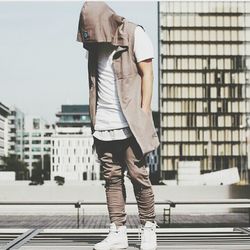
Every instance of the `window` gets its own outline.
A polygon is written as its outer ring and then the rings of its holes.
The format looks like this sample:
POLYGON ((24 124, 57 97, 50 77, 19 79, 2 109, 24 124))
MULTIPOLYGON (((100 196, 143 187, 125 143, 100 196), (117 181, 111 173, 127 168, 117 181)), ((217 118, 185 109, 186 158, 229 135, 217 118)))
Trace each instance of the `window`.
POLYGON ((238 127, 240 124, 240 119, 239 115, 232 115, 232 126, 234 127, 238 127))
POLYGON ((22 121, 23 120, 19 119, 17 121, 17 129, 22 129, 21 123, 22 125, 22 121))
POLYGON ((41 133, 37 132, 36 133, 32 133, 32 137, 41 137, 41 133))
POLYGON ((50 152, 50 148, 49 147, 45 147, 42 149, 46 152, 50 152))
POLYGON ((83 172, 83 180, 87 180, 87 172, 83 172))
POLYGON ((219 87, 217 87, 217 97, 221 97, 221 88, 219 87))
POLYGON ((32 140, 32 144, 41 144, 41 141, 39 140, 32 140))
POLYGON ((214 79, 215 84, 223 84, 224 82, 224 73, 222 72, 216 72, 215 75, 215 81, 214 79))
POLYGON ((38 159, 36 160, 41 159, 41 155, 34 155, 33 154, 32 159, 38 159))
POLYGON ((210 117, 212 117, 212 127, 218 127, 218 116, 215 114, 214 114, 210 117))
POLYGON ((187 125, 188 127, 192 127, 196 126, 196 122, 195 115, 188 114, 187 117, 187 125))
POLYGON ((80 115, 73 115, 73 120, 77 122, 78 121, 80 121, 81 117, 80 115))
POLYGON ((41 152, 41 148, 35 147, 33 147, 32 150, 32 152, 41 152))
POLYGON ((40 129, 40 119, 34 118, 33 121, 33 129, 40 129))

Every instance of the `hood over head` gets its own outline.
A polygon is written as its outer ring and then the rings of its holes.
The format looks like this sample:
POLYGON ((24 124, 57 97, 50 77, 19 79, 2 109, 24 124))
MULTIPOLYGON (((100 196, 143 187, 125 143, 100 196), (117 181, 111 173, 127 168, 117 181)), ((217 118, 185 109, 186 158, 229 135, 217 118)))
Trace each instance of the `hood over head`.
POLYGON ((124 31, 127 21, 124 17, 118 15, 104 2, 94 2, 86 1, 83 5, 80 14, 79 20, 77 37, 77 41, 82 42, 85 49, 89 50, 94 43, 108 42, 116 46, 128 46, 128 39, 127 35, 124 31))

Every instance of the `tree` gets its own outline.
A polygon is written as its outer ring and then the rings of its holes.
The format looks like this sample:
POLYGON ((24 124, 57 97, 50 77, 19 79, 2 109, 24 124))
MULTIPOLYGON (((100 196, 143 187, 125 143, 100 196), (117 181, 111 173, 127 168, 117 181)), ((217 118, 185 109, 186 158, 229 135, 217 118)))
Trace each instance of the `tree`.
POLYGON ((50 175, 51 171, 50 166, 51 168, 50 160, 50 156, 51 155, 47 154, 45 155, 44 156, 44 180, 50 180, 50 175))
POLYGON ((33 165, 31 180, 31 181, 36 182, 40 184, 43 184, 44 182, 44 180, 50 180, 50 156, 51 155, 47 154, 43 156, 43 160, 42 158, 40 159, 36 162, 33 165))
POLYGON ((14 171, 16 174, 16 180, 28 180, 29 178, 28 164, 18 158, 18 155, 12 154, 10 154, 12 155, 0 157, 3 162, 2 171, 14 171))

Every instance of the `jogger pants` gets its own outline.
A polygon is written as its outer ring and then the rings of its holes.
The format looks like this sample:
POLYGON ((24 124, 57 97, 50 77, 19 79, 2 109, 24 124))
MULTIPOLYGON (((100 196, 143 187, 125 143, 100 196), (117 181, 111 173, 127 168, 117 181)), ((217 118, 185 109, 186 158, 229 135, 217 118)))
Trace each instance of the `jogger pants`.
POLYGON ((149 174, 146 168, 145 156, 140 160, 140 148, 134 136, 122 140, 104 141, 98 139, 94 137, 95 148, 103 171, 103 176, 105 180, 105 188, 107 204, 109 214, 110 222, 114 222, 117 226, 124 225, 126 221, 125 202, 126 204, 126 191, 124 183, 124 172, 127 168, 127 174, 133 185, 133 188, 138 208, 140 221, 143 225, 147 221, 154 221, 155 217, 154 196, 151 183, 149 178, 149 174))

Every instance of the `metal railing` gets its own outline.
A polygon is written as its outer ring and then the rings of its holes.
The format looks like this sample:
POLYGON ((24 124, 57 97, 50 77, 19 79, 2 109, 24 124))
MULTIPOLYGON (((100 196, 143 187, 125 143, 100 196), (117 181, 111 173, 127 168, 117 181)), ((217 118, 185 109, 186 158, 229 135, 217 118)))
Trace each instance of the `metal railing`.
MULTIPOLYGON (((73 206, 77 209, 76 218, 76 224, 78 229, 80 226, 80 208, 83 206, 96 205, 104 205, 108 204, 105 202, 101 202, 97 201, 93 202, 89 202, 81 200, 82 201, 78 200, 79 201, 64 201, 52 202, 48 201, 34 202, 26 201, 28 202, 20 202, 12 201, 4 202, 0 202, 0 206, 5 205, 29 205, 33 206, 44 205, 61 205, 59 206, 66 205, 73 206)), ((167 201, 157 202, 154 203, 157 205, 166 205, 173 206, 172 202, 168 200, 167 201)), ((126 205, 137 205, 137 203, 135 202, 127 202, 126 205)), ((83 211, 83 219, 84 217, 84 209, 83 211)))
POLYGON ((68 201, 70 202, 65 201, 51 202, 47 201, 37 202, 31 202, 29 201, 25 202, 21 202, 9 201, 7 202, 0 202, 0 206, 3 205, 29 205, 33 206, 37 205, 55 205, 62 206, 66 205, 73 206, 77 209, 76 220, 77 224, 77 228, 79 228, 80 216, 80 211, 79 211, 81 207, 83 201, 68 201))
POLYGON ((230 207, 241 208, 246 208, 248 209, 249 225, 250 227, 250 199, 221 199, 219 200, 206 200, 184 201, 185 200, 179 201, 171 201, 171 203, 168 214, 165 214, 165 211, 168 211, 167 209, 164 209, 164 215, 163 213, 164 221, 165 223, 165 216, 169 216, 169 223, 170 225, 171 207, 175 208, 174 207, 181 205, 230 205, 230 207))
MULTIPOLYGON (((174 201, 170 200, 160 201, 155 202, 155 205, 165 205, 169 207, 163 209, 163 214, 164 224, 166 223, 166 219, 168 216, 168 224, 172 223, 171 222, 171 208, 175 208, 176 206, 183 205, 230 205, 230 207, 246 208, 248 209, 249 219, 249 226, 250 224, 250 199, 226 199, 222 200, 206 200, 184 201, 174 201)), ((76 218, 76 224, 78 229, 80 226, 80 208, 84 206, 88 206, 95 205, 95 206, 102 205, 106 205, 106 202, 93 201, 91 202, 86 201, 82 200, 77 200, 79 201, 63 201, 51 202, 47 201, 35 202, 26 201, 28 202, 17 202, 13 201, 4 202, 0 202, 0 206, 3 205, 29 205, 33 206, 38 205, 61 205, 59 206, 66 205, 73 206, 77 209, 76 218)), ((137 203, 135 202, 126 202, 126 205, 137 205, 137 203)), ((84 217, 84 209, 83 211, 83 219, 84 217)))

